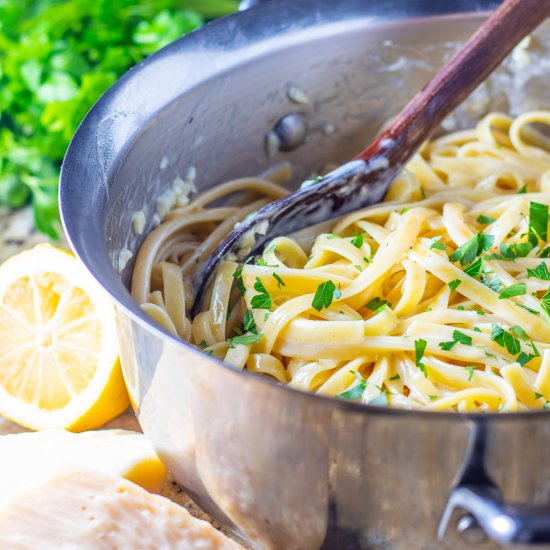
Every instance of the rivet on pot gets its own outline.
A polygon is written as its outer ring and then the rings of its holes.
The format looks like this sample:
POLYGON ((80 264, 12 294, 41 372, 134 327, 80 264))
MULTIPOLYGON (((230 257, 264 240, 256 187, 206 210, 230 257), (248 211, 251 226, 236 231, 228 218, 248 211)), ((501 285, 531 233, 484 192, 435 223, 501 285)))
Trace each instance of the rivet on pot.
POLYGON ((457 526, 457 530, 463 540, 469 544, 481 544, 487 540, 487 536, 473 515, 469 514, 465 514, 458 519, 457 526))
POLYGON ((291 151, 303 144, 307 136, 308 128, 307 120, 303 114, 297 112, 284 115, 275 125, 273 130, 279 140, 279 149, 282 151, 291 151))

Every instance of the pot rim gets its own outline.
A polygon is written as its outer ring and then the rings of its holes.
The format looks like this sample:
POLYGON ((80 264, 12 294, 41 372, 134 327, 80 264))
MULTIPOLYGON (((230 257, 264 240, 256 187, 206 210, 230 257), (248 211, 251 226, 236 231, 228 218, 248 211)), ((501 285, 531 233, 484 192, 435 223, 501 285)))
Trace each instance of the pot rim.
MULTIPOLYGON (((120 108, 126 97, 126 90, 138 81, 151 78, 148 74, 155 66, 173 56, 186 56, 195 52, 219 53, 223 49, 227 53, 227 44, 222 42, 228 28, 233 29, 237 27, 249 37, 254 37, 254 26, 260 21, 271 21, 270 33, 261 40, 279 39, 298 30, 307 31, 307 22, 300 21, 300 27, 277 29, 277 23, 283 24, 288 11, 295 17, 291 1, 279 0, 236 13, 213 22, 179 39, 153 54, 127 72, 103 94, 81 122, 70 143, 62 165, 59 190, 59 200, 62 223, 68 241, 75 254, 125 315, 155 336, 205 360, 204 353, 169 333, 148 318, 131 296, 114 269, 107 253, 102 216, 97 216, 83 229, 81 221, 89 199, 91 206, 102 206, 106 203, 107 179, 116 175, 118 167, 141 132, 151 120, 137 120, 143 124, 135 126, 118 122, 121 134, 115 144, 116 153, 103 167, 96 153, 99 126, 113 114, 125 110, 120 108), (82 193, 76 181, 100 181, 97 186, 89 185, 88 193, 82 193), (102 236, 101 246, 89 242, 89 234, 102 236), (103 263, 99 272, 95 260, 103 263)), ((426 419, 462 421, 517 421, 536 418, 549 413, 545 410, 510 413, 462 413, 416 409, 411 410, 350 402, 299 390, 245 370, 239 371, 211 356, 208 361, 214 368, 223 368, 233 376, 247 377, 255 383, 278 387, 278 391, 293 392, 295 399, 308 399, 347 413, 391 416, 398 419, 404 416, 426 419)), ((378 13, 372 14, 373 6, 363 6, 361 20, 366 18, 371 25, 430 17, 441 19, 464 18, 481 18, 501 2, 493 0, 455 0, 434 4, 429 0, 415 3, 413 18, 402 12, 392 0, 377 2, 378 13)), ((325 17, 329 13, 328 25, 332 24, 330 14, 337 14, 341 4, 352 6, 360 2, 332 2, 320 7, 315 0, 304 0, 313 13, 321 9, 325 17)), ((203 68, 185 90, 189 90, 209 78, 203 68)), ((218 64, 217 72, 229 71, 236 64, 226 61, 218 64)))

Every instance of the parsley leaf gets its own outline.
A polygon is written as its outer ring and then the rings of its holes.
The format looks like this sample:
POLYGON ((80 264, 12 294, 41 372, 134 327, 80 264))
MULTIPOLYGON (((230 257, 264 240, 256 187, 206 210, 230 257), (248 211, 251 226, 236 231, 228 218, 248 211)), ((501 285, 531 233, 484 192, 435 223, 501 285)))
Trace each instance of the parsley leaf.
POLYGON ((514 336, 506 331, 496 324, 492 324, 492 330, 491 334, 490 339, 506 349, 511 355, 515 355, 519 353, 521 349, 519 340, 514 336))
POLYGON ((524 366, 535 357, 534 355, 530 354, 528 354, 522 351, 520 353, 517 358, 517 362, 523 367, 524 366))
POLYGON ((250 334, 244 335, 234 337, 227 340, 233 344, 250 345, 260 340, 264 336, 261 334, 250 334))
POLYGON ((452 262, 460 261, 460 265, 463 266, 469 264, 484 251, 487 251, 492 245, 494 241, 494 236, 483 233, 477 233, 474 237, 459 247, 449 256, 449 260, 452 262))
POLYGON ((473 366, 468 366, 464 369, 468 371, 468 379, 466 380, 470 381, 472 380, 476 367, 472 365, 473 366))
POLYGON ((367 382, 359 372, 353 370, 349 372, 353 373, 359 382, 356 386, 335 396, 337 398, 347 400, 356 400, 361 398, 367 386, 367 382))
POLYGON ((275 252, 277 248, 277 244, 271 244, 264 252, 264 254, 270 254, 275 252))
POLYGON ((258 333, 256 324, 253 315, 251 311, 247 309, 244 316, 243 323, 243 331, 246 332, 251 332, 256 334, 258 333))
POLYGON ((528 231, 529 235, 529 241, 535 245, 538 243, 538 239, 544 241, 548 241, 548 233, 547 231, 549 219, 548 209, 548 205, 531 201, 529 211, 529 227, 528 231))
POLYGON ((419 339, 414 341, 415 349, 415 363, 427 379, 427 370, 425 365, 421 361, 424 355, 425 349, 427 345, 427 341, 423 339, 419 339))
POLYGON ((364 234, 362 233, 357 233, 359 234, 355 234, 351 241, 351 243, 356 247, 360 249, 364 242, 364 234))
POLYGON ((477 218, 477 222, 482 225, 487 225, 492 223, 496 221, 496 219, 483 215, 479 215, 477 218))
POLYGON ((324 308, 328 308, 332 303, 333 299, 337 299, 341 296, 341 292, 339 291, 331 280, 329 280, 320 284, 317 289, 312 302, 312 307, 318 311, 320 311, 324 308))
POLYGON ((467 267, 464 269, 464 273, 474 278, 480 275, 480 274, 483 270, 482 259, 483 258, 479 257, 467 267))
POLYGON ((265 288, 259 277, 256 277, 256 281, 254 284, 254 289, 260 293, 252 297, 251 302, 252 308, 257 309, 270 309, 272 306, 272 302, 271 298, 269 294, 265 288))
POLYGON ((453 340, 446 342, 441 342, 439 345, 442 350, 448 351, 452 349, 458 342, 464 345, 471 346, 472 344, 472 338, 469 336, 463 333, 458 330, 454 330, 452 336, 453 340))
POLYGON ((545 314, 549 317, 550 317, 550 288, 542 297, 540 300, 540 304, 545 314))
POLYGON ((394 376, 390 377, 390 379, 388 380, 393 381, 400 380, 401 378, 399 374, 395 374, 394 376))
POLYGON ((543 262, 533 269, 526 268, 528 278, 537 278, 543 280, 550 280, 550 273, 547 268, 546 264, 543 262))
POLYGON ((519 325, 515 325, 511 327, 510 332, 519 337, 520 339, 525 341, 529 339, 529 337, 522 327, 518 326, 519 325))
POLYGON ((382 299, 379 297, 375 297, 368 302, 365 307, 370 310, 378 312, 378 310, 380 310, 385 307, 388 303, 387 301, 382 299))
POLYGON ((448 285, 452 293, 453 292, 454 292, 461 283, 462 282, 460 279, 456 279, 449 282, 448 285))
POLYGON ((277 281, 278 289, 280 289, 286 285, 284 282, 277 273, 274 273, 272 274, 276 281, 277 281))
POLYGON ((526 294, 526 283, 516 283, 504 289, 499 295, 499 299, 505 299, 526 294))
POLYGON ((434 242, 430 245, 430 249, 433 249, 446 250, 446 245, 443 243, 439 242, 439 237, 436 241, 435 239, 434 242))
POLYGON ((539 399, 545 396, 541 393, 535 392, 535 399, 539 399))

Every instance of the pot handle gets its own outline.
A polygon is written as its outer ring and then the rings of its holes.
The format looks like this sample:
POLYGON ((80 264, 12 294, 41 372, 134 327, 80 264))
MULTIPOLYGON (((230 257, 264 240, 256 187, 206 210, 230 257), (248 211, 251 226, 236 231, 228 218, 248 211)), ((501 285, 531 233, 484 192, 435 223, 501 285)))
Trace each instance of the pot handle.
POLYGON ((507 503, 503 500, 500 490, 487 473, 485 468, 486 428, 485 421, 474 425, 466 460, 458 481, 450 495, 438 528, 438 539, 443 539, 455 509, 459 508, 466 511, 466 515, 461 517, 457 524, 457 529, 462 538, 471 543, 481 543, 488 538, 500 544, 533 544, 550 543, 550 505, 539 506, 507 503))

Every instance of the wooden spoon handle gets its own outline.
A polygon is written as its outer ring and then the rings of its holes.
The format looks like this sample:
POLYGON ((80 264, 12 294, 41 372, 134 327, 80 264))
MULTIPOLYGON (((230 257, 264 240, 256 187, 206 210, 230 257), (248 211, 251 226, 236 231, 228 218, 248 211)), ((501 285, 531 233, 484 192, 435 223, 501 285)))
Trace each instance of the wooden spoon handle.
POLYGON ((404 163, 420 146, 445 117, 455 108, 488 76, 518 43, 550 15, 550 0, 506 0, 464 45, 459 51, 407 105, 391 125, 372 143, 363 150, 356 158, 368 161, 383 155, 392 165, 404 163))

